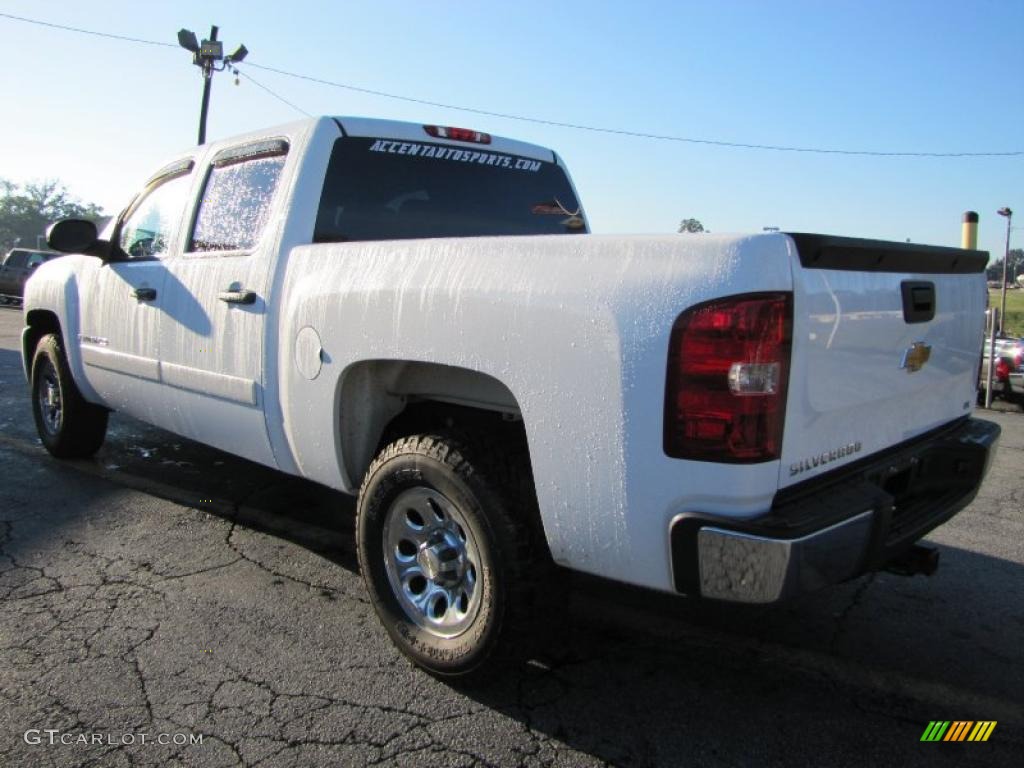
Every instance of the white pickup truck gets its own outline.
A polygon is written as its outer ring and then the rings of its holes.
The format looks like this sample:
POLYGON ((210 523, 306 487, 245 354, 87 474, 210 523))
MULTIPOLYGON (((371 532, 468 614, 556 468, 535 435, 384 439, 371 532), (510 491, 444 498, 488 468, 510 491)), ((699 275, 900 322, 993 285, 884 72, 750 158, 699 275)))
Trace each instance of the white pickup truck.
POLYGON ((934 568, 934 556, 915 542, 972 500, 993 455, 999 427, 972 418, 983 330, 986 253, 804 234, 593 236, 559 155, 550 150, 465 129, 351 118, 318 118, 194 148, 158 171, 100 237, 89 222, 67 220, 51 227, 49 245, 72 255, 41 265, 25 288, 23 351, 40 438, 55 457, 88 457, 104 440, 108 411, 117 410, 198 441, 359 496, 356 528, 360 565, 371 599, 393 641, 414 661, 438 676, 472 674, 521 653, 560 582, 555 565, 657 590, 731 601, 772 602, 885 566, 920 572, 934 568))

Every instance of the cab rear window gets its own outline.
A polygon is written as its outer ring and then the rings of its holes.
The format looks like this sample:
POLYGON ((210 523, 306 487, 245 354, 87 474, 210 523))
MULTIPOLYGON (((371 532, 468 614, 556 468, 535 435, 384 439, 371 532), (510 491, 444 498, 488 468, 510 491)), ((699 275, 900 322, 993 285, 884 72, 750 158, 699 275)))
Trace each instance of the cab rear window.
POLYGON ((557 164, 495 151, 487 147, 467 144, 465 148, 445 144, 347 136, 337 140, 332 151, 316 221, 314 242, 329 242, 499 235, 570 234, 585 231, 583 215, 565 172, 557 164))

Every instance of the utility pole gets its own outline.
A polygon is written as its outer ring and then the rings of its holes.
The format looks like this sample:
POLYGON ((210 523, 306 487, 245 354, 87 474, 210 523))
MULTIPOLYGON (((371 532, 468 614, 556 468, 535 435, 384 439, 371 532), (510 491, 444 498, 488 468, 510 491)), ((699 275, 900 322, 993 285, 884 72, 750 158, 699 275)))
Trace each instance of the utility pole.
MULTIPOLYGON (((213 73, 212 62, 215 60, 211 57, 202 57, 203 92, 201 106, 198 139, 198 145, 205 144, 206 128, 213 73)), ((208 47, 217 42, 218 26, 211 25, 210 37, 208 41, 204 41, 204 46, 208 47)), ((222 50, 222 46, 218 45, 213 48, 222 50)))
POLYGON ((223 54, 223 43, 217 40, 218 26, 211 25, 210 37, 200 43, 193 32, 184 28, 178 31, 178 42, 181 47, 193 53, 193 64, 201 68, 203 79, 203 90, 199 123, 198 142, 201 146, 206 141, 206 128, 213 74, 241 62, 249 52, 244 45, 239 45, 235 52, 225 58, 223 54), (218 68, 216 62, 223 62, 218 68))
POLYGON ((999 332, 1000 336, 1004 336, 1004 320, 1006 308, 1007 272, 1010 250, 1010 236, 1013 211, 1008 207, 997 210, 998 215, 1003 216, 1007 219, 1006 242, 1002 271, 1001 302, 1001 307, 999 321, 999 332))

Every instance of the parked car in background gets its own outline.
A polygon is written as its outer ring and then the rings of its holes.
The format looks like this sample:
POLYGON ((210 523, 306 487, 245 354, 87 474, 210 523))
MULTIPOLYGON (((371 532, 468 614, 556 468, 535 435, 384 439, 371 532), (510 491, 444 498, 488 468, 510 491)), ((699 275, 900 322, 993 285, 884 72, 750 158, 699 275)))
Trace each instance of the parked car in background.
POLYGON ((19 248, 14 248, 5 255, 0 266, 0 303, 20 303, 23 295, 24 285, 27 279, 41 263, 62 255, 56 252, 19 248))
MULTIPOLYGON (((1024 339, 1013 337, 997 337, 995 341, 993 397, 1001 397, 1007 401, 1024 404, 1024 339)), ((988 379, 991 337, 986 337, 983 349, 979 380, 979 400, 983 401, 988 379)))

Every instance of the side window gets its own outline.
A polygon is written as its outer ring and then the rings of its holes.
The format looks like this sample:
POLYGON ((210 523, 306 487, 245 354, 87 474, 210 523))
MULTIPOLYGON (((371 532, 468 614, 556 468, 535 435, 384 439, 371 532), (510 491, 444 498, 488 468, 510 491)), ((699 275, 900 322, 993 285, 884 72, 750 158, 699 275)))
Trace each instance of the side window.
POLYGON ((29 255, 27 267, 31 268, 35 267, 42 263, 46 260, 46 256, 43 253, 34 252, 29 255))
POLYGON ((231 251, 252 249, 258 243, 269 216, 272 201, 286 158, 284 153, 215 164, 211 168, 201 200, 188 250, 192 252, 203 251, 231 251))
POLYGON ((166 253, 171 237, 179 225, 189 187, 190 175, 186 173, 166 179, 148 191, 134 206, 121 225, 118 243, 122 251, 132 259, 143 259, 156 258, 166 253))

